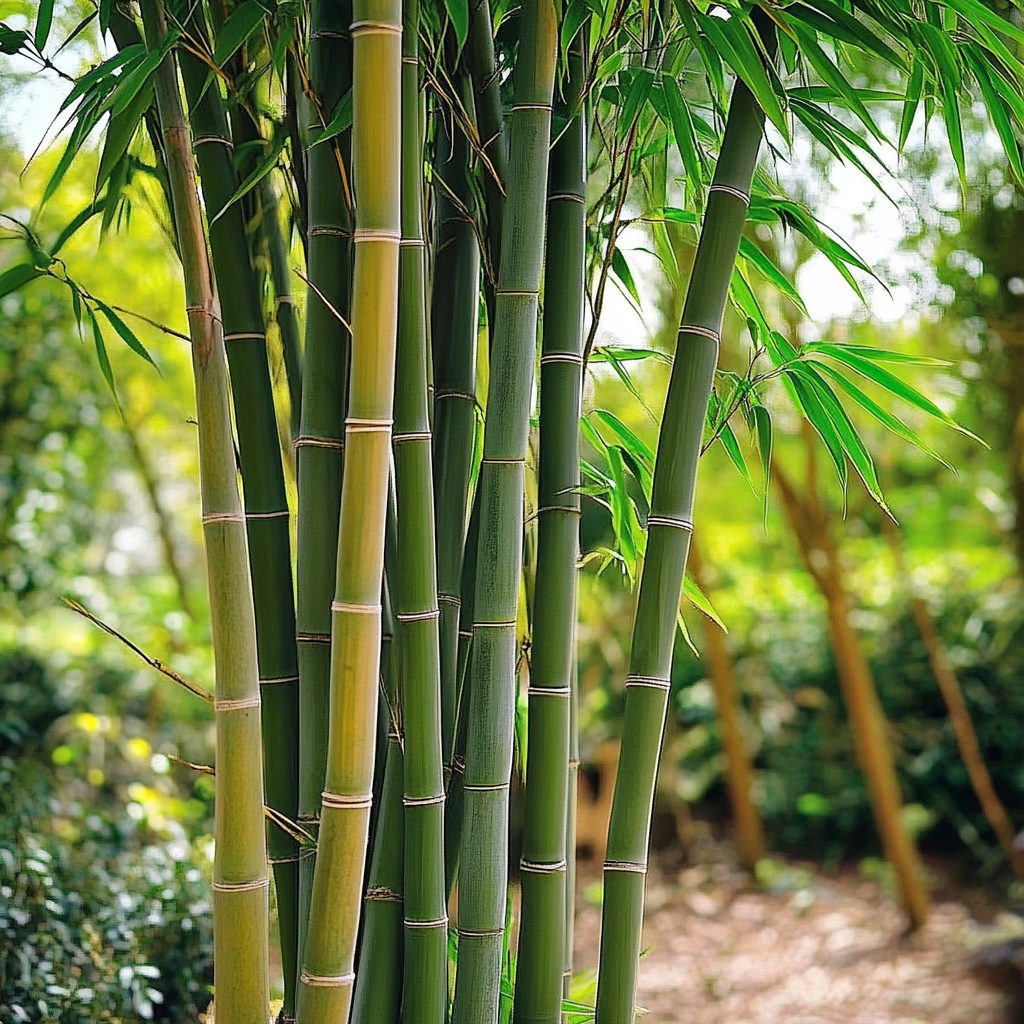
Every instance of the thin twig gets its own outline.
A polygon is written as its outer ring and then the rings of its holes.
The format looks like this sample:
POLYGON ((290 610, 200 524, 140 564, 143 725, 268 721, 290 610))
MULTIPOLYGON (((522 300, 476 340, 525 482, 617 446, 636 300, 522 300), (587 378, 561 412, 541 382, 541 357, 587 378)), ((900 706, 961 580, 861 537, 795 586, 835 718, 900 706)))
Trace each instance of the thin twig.
POLYGON ((341 323, 351 335, 352 329, 350 325, 340 313, 324 295, 320 289, 297 268, 293 268, 293 272, 310 288, 314 291, 319 298, 329 310, 341 323))
POLYGON ((109 625, 101 620, 76 600, 62 596, 61 601, 70 609, 88 620, 127 647, 151 667, 211 705, 215 699, 211 693, 178 673, 158 659, 151 657, 134 643, 109 625))

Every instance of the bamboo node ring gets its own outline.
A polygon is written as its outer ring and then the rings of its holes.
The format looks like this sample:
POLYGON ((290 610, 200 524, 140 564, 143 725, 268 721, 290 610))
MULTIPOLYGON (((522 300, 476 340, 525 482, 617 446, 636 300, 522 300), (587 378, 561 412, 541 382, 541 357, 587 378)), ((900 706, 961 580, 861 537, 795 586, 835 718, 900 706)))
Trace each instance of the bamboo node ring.
POLYGON ((469 639, 473 637, 473 630, 459 630, 458 636, 460 637, 469 639))
POLYGON ((358 614, 380 615, 382 608, 381 603, 371 604, 352 603, 346 602, 332 601, 331 606, 331 612, 358 614))
POLYGON ((448 916, 435 919, 424 921, 411 920, 407 918, 403 921, 405 928, 422 929, 447 927, 448 923, 448 916))
POLYGON ((321 795, 323 809, 356 809, 369 808, 372 804, 372 794, 359 795, 335 794, 324 790, 321 795))
POLYGON ((328 633, 306 632, 296 632, 296 641, 299 643, 306 643, 331 644, 331 635, 328 633))
POLYGON ((569 697, 571 694, 571 688, 567 686, 557 688, 549 687, 528 686, 526 695, 530 698, 537 696, 538 697, 548 696, 555 697, 569 697))
POLYGON ((474 394, 457 390, 442 390, 434 390, 434 396, 435 402, 441 399, 448 398, 458 398, 476 402, 476 397, 474 394))
POLYGON ((268 863, 273 866, 293 863, 297 863, 302 859, 300 855, 291 855, 293 856, 279 857, 268 857, 268 863))
POLYGON ((293 440, 293 448, 298 449, 304 447, 315 447, 342 450, 344 449, 344 440, 337 438, 331 438, 313 435, 300 435, 293 440))
POLYGON ((219 523, 245 523, 245 518, 241 512, 215 512, 203 515, 201 520, 203 526, 219 523))
POLYGON ((333 976, 324 976, 312 974, 303 968, 300 975, 300 979, 301 983, 309 987, 342 987, 353 984, 355 977, 354 972, 333 976))
POLYGON ((568 363, 580 366, 584 365, 582 355, 575 353, 563 353, 559 352, 542 355, 540 362, 542 366, 553 363, 568 363))
POLYGON ((479 785, 464 784, 463 789, 467 792, 497 792, 509 789, 509 782, 493 784, 477 784, 479 785))
POLYGON ((667 690, 671 688, 671 680, 667 678, 634 674, 626 676, 625 686, 629 687, 633 686, 667 690))
POLYGON ((550 103, 515 103, 510 106, 510 111, 525 110, 536 110, 549 111, 552 109, 550 103))
POLYGON ((720 344, 720 333, 713 329, 697 325, 693 325, 681 324, 678 330, 679 333, 689 333, 708 338, 720 344))
POLYGON ((431 441, 432 435, 430 431, 420 431, 418 432, 409 432, 397 434, 393 434, 392 440, 395 444, 414 441, 431 441))
POLYGON ((285 676, 266 678, 261 678, 259 681, 261 686, 264 685, 273 685, 299 682, 299 675, 289 675, 285 676))
POLYGON ((226 712, 251 709, 260 707, 262 702, 258 693, 254 696, 236 699, 230 699, 214 700, 213 707, 215 712, 226 712))
POLYGON ((438 602, 445 603, 457 607, 461 607, 461 598, 458 596, 445 593, 438 593, 438 602))
POLYGON ((403 806, 407 807, 430 806, 445 803, 445 796, 442 792, 442 794, 434 796, 419 798, 409 797, 403 796, 403 806))
POLYGON ((420 621, 428 621, 439 618, 440 614, 440 609, 433 609, 422 612, 414 613, 396 613, 395 618, 401 623, 408 623, 420 621))
POLYGON ((393 418, 381 419, 348 417, 345 421, 346 433, 375 432, 390 432, 393 424, 393 418))
POLYGON ((683 517, 679 517, 655 515, 649 515, 647 521, 648 528, 652 525, 680 529, 693 532, 693 522, 683 517))
POLYGON ((505 458, 485 457, 481 460, 481 464, 500 465, 525 465, 525 458, 505 458))
POLYGON ((505 931, 504 927, 493 929, 471 929, 458 927, 457 932, 460 937, 467 937, 471 938, 480 937, 490 937, 503 935, 505 931))
POLYGON ((213 890, 219 892, 241 892, 252 891, 264 888, 269 887, 269 877, 263 877, 263 878, 240 882, 225 882, 213 881, 212 886, 213 890))
POLYGON ((374 34, 388 34, 402 36, 402 26, 382 21, 372 20, 363 20, 354 22, 349 26, 353 39, 359 35, 374 34))
POLYGON ((521 857, 519 866, 521 871, 525 871, 529 873, 548 874, 554 874, 565 870, 567 866, 567 862, 564 858, 557 862, 533 862, 521 857))
POLYGON ((245 512, 245 520, 270 520, 282 518, 287 519, 290 515, 289 510, 285 509, 280 511, 264 512, 245 512))
POLYGON ((295 305, 295 298, 290 294, 284 293, 286 294, 279 294, 275 296, 275 301, 279 304, 290 304, 295 305))
POLYGON ((327 38, 345 40, 349 39, 348 33, 339 30, 319 29, 314 32, 310 33, 310 39, 327 38))
POLYGON ((506 621, 477 621, 473 623, 474 630, 484 628, 513 628, 517 625, 515 620, 510 620, 506 621))
POLYGON ((325 225, 319 225, 310 229, 308 233, 310 237, 321 236, 352 237, 353 233, 351 229, 339 226, 325 225))
POLYGON ((585 197, 574 193, 562 192, 560 193, 549 193, 548 197, 548 201, 569 201, 585 205, 586 202, 585 197))
POLYGON ((227 342, 239 340, 266 340, 265 334, 261 332, 236 332, 238 333, 225 334, 223 340, 227 342))
POLYGON ((232 141, 224 137, 213 134, 198 135, 193 137, 193 148, 210 143, 217 143, 225 146, 230 150, 234 149, 232 141))
POLYGON ((423 238, 413 237, 408 238, 402 237, 399 242, 400 248, 426 248, 426 243, 423 238))
POLYGON ((746 192, 728 185, 714 184, 709 188, 709 193, 719 192, 730 195, 740 200, 747 207, 750 202, 750 197, 746 192))
POLYGON ((642 874, 647 874, 647 864, 642 862, 618 861, 605 861, 603 867, 605 871, 618 871, 642 874))
POLYGON ((412 65, 419 66, 420 62, 417 56, 403 56, 401 62, 404 64, 408 64, 412 65))
POLYGON ((352 235, 356 243, 363 242, 380 242, 401 243, 401 232, 385 229, 377 229, 357 228, 352 235))
POLYGON ((539 289, 507 289, 497 288, 494 294, 498 296, 527 297, 535 297, 539 295, 539 289))
POLYGON ((580 516, 582 515, 582 509, 576 506, 560 506, 554 505, 552 506, 541 506, 536 509, 535 515, 538 516, 543 513, 548 512, 560 512, 580 516))

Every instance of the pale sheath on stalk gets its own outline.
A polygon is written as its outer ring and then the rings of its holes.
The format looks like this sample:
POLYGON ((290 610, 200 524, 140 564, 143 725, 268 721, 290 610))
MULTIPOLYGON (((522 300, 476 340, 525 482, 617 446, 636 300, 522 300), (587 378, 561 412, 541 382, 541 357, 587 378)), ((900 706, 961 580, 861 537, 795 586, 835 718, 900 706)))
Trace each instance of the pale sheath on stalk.
MULTIPOLYGON (((196 187, 190 136, 183 110, 173 54, 166 55, 153 78, 161 126, 178 244, 183 267, 196 393, 203 520, 216 681, 215 855, 213 897, 216 1010, 219 1024, 262 1024, 269 1019, 268 938, 268 874, 263 819, 262 749, 255 621, 249 574, 245 522, 238 494, 223 336, 196 187)), ((148 49, 158 48, 167 31, 161 0, 143 0, 142 8, 148 49)))
MULTIPOLYGON (((596 1015, 596 1024, 633 1024, 652 805, 666 712, 677 615, 690 540, 697 469, 708 402, 716 370, 722 320, 749 199, 749 193, 763 132, 764 114, 747 87, 738 79, 733 90, 723 143, 715 171, 683 311, 659 440, 648 521, 648 540, 633 630, 620 758, 613 801, 604 874, 604 895, 596 1015)), ((774 46, 774 31, 762 29, 767 46, 774 46)))
POLYGON ((480 474, 480 530, 477 562, 462 836, 459 875, 459 950, 453 1014, 453 1024, 493 1024, 498 1016, 507 875, 508 801, 512 758, 516 659, 516 619, 521 571, 525 456, 529 433, 539 294, 542 269, 549 138, 557 40, 557 17, 552 0, 530 0, 522 8, 510 127, 510 166, 491 354, 483 459, 480 474))
POLYGON ((391 439, 399 274, 401 121, 401 8, 397 0, 356 0, 350 29, 353 49, 352 186, 357 200, 354 239, 356 252, 352 302, 352 360, 346 432, 335 599, 332 604, 331 679, 327 761, 318 846, 300 980, 298 1017, 301 1024, 343 1024, 348 1018, 354 983, 354 957, 360 913, 374 766, 381 634, 381 587, 391 439))
POLYGON ((515 1024, 560 1024, 565 952, 567 861, 574 853, 566 844, 571 705, 579 533, 579 424, 582 378, 585 235, 585 181, 586 139, 582 105, 583 63, 579 50, 571 53, 561 109, 571 119, 551 152, 548 188, 548 214, 544 290, 543 344, 540 365, 540 440, 538 497, 538 540, 529 699, 529 736, 522 853, 522 906, 514 1012, 515 1024))

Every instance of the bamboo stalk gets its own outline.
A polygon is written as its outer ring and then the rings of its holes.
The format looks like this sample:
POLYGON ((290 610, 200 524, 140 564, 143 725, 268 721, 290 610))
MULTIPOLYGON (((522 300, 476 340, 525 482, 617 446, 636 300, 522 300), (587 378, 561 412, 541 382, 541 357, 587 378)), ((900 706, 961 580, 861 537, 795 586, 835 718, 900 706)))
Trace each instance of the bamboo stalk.
POLYGON ((497 1021, 507 875, 508 795, 512 760, 516 657, 516 623, 522 555, 524 470, 531 408, 539 294, 544 250, 544 206, 558 23, 552 0, 531 0, 522 7, 518 58, 514 74, 514 101, 511 112, 509 192, 496 297, 483 458, 479 482, 481 506, 473 637, 459 892, 459 956, 452 1024, 490 1024, 497 1021))
MULTIPOLYGON (((679 331, 656 457, 646 551, 635 616, 626 689, 622 745, 611 814, 604 871, 604 896, 595 1024, 632 1024, 653 799, 668 699, 677 614, 692 528, 692 511, 704 421, 716 369, 722 320, 763 132, 764 116, 748 88, 738 80, 733 90, 723 142, 708 200, 679 331)), ((768 45, 774 46, 774 31, 762 28, 768 45)))
POLYGON ((471 155, 464 135, 455 128, 450 139, 438 139, 438 176, 443 183, 435 189, 436 217, 436 252, 430 315, 434 379, 434 491, 437 511, 436 529, 442 716, 442 752, 445 774, 450 780, 458 702, 458 636, 461 600, 461 577, 466 535, 467 504, 475 436, 476 347, 479 323, 480 250, 472 226, 448 196, 449 188, 466 209, 472 209, 472 196, 467 179, 471 155))
MULTIPOLYGON (((215 853, 213 891, 215 984, 218 1018, 222 1024, 262 1024, 269 1019, 268 922, 268 873, 264 828, 259 676, 255 620, 247 554, 246 525, 238 494, 223 335, 197 192, 190 134, 183 111, 173 53, 167 53, 155 73, 154 86, 164 142, 179 250, 182 262, 193 359, 199 439, 201 493, 216 679, 217 769, 215 779, 215 853)), ((146 44, 151 51, 159 47, 167 31, 161 0, 142 0, 146 44)))
POLYGON ((354 239, 356 252, 352 308, 352 361, 335 596, 332 613, 328 754, 319 843, 299 991, 299 1020, 304 1024, 344 1024, 348 1019, 354 983, 354 956, 359 922, 373 775, 381 628, 380 599, 391 443, 399 278, 401 123, 401 5, 395 0, 355 0, 353 7, 353 91, 352 186, 358 201, 354 239))
POLYGON ((514 1010, 515 1024, 560 1024, 566 936, 566 875, 569 852, 566 842, 570 749, 570 726, 579 536, 579 421, 582 383, 583 311, 584 306, 586 134, 582 108, 583 56, 577 48, 570 55, 560 112, 572 119, 553 148, 550 159, 542 356, 540 362, 540 421, 537 548, 529 703, 529 735, 521 867, 522 905, 514 1010))
MULTIPOLYGON (((765 841, 761 818, 752 798, 753 774, 749 754, 745 745, 737 714, 737 696, 730 658, 721 628, 709 617, 705 617, 708 669, 715 694, 723 748, 727 758, 726 771, 727 783, 736 831, 736 841, 741 864, 751 869, 765 856, 765 841)), ((707 589, 698 548, 692 544, 689 559, 694 578, 703 589, 707 589)))
MULTIPOLYGON (((331 651, 331 602, 335 586, 350 345, 349 331, 338 317, 350 318, 352 220, 340 168, 348 163, 351 132, 344 132, 333 141, 310 145, 305 158, 308 166, 307 265, 310 285, 306 310, 303 389, 299 436, 295 439, 298 500, 297 529, 297 639, 299 672, 300 736, 299 821, 315 836, 319 826, 319 811, 326 770, 331 651)), ((350 1, 313 0, 310 7, 309 76, 314 95, 301 105, 308 109, 311 131, 319 130, 351 85, 350 1)), ((300 863, 299 957, 301 966, 309 912, 315 856, 308 856, 300 863)))
POLYGON ((278 194, 270 178, 266 177, 260 182, 262 211, 261 228, 267 246, 274 303, 274 316, 279 329, 290 401, 290 427, 293 440, 298 435, 300 427, 302 383, 302 358, 299 322, 291 287, 292 277, 286 233, 282 227, 278 194))
MULTIPOLYGON (((364 895, 363 928, 352 1011, 352 1024, 398 1024, 401 1005, 403 964, 404 864, 403 750, 398 717, 398 651, 387 652, 393 641, 382 649, 382 674, 386 698, 382 711, 388 722, 385 762, 370 870, 364 895)), ((384 640, 396 629, 386 592, 383 613, 384 640)))
MULTIPOLYGON (((220 295, 238 441, 257 632, 265 762, 265 787, 268 805, 291 821, 298 815, 298 679, 288 509, 266 345, 261 295, 249 251, 242 206, 236 202, 209 224, 210 253, 220 295)), ((206 87, 208 68, 193 55, 184 50, 180 60, 203 196, 210 219, 225 209, 238 186, 227 119, 218 90, 206 87)), ((285 1016, 294 1015, 297 943, 298 847, 294 838, 277 825, 268 824, 269 854, 274 870, 285 986, 285 1016)), ((207 33, 195 14, 191 23, 192 33, 203 39, 207 33)))
POLYGON ((403 7, 402 58, 401 250, 399 260, 398 330, 395 398, 394 467, 399 514, 396 601, 400 654, 400 678, 404 736, 405 877, 403 1018, 420 1024, 445 1024, 447 1013, 447 924, 444 870, 444 783, 442 771, 442 725, 433 483, 427 385, 428 369, 425 263, 422 208, 423 156, 420 127, 418 0, 405 0, 403 7))

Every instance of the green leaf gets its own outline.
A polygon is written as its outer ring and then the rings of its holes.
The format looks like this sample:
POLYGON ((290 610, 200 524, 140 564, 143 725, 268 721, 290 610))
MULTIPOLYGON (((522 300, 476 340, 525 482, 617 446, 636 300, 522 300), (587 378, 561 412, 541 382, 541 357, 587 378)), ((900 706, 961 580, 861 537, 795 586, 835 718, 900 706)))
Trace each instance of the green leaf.
POLYGON ((611 269, 613 275, 633 299, 638 307, 640 306, 640 298, 630 270, 621 249, 617 245, 612 252, 611 269))
POLYGON ((682 614, 681 610, 677 612, 677 624, 683 637, 685 643, 695 658, 700 659, 700 653, 694 644, 682 614))
POLYGON ((728 423, 723 423, 720 429, 719 438, 729 457, 740 474, 756 496, 757 492, 747 466, 741 449, 733 431, 728 423))
POLYGON ((867 25, 858 20, 846 10, 829 0, 803 0, 796 14, 800 21, 806 23, 834 40, 841 40, 856 46, 867 53, 872 53, 894 67, 905 70, 906 66, 905 58, 890 47, 867 25), (824 16, 815 16, 815 10, 824 16))
POLYGON ((623 138, 640 114, 649 97, 654 81, 654 72, 647 68, 639 67, 634 73, 629 89, 616 117, 618 139, 623 138))
POLYGON ((1019 27, 997 13, 977 0, 943 0, 948 6, 962 15, 973 26, 985 25, 1013 39, 1019 44, 1024 44, 1024 31, 1019 27))
POLYGON ((92 309, 87 306, 86 310, 91 321, 97 357, 102 374, 114 398, 115 403, 120 409, 120 405, 115 386, 113 374, 106 347, 98 319, 92 309))
POLYGON ((771 417, 767 408, 762 405, 755 405, 752 409, 763 476, 763 510, 764 524, 767 525, 768 506, 773 448, 773 427, 771 417))
POLYGON ((849 346, 834 345, 825 350, 823 346, 827 343, 817 343, 817 350, 830 356, 902 400, 926 413, 951 428, 985 445, 983 440, 959 424, 923 394, 882 367, 851 351, 849 346))
POLYGON ((149 52, 130 69, 126 68, 117 79, 117 84, 104 103, 102 109, 109 109, 114 117, 133 106, 138 94, 144 90, 149 83, 150 78, 163 59, 164 53, 162 49, 149 52))
POLYGON ((18 290, 28 283, 46 274, 44 271, 30 263, 25 263, 12 266, 0 274, 0 299, 18 290))
POLYGON ((695 196, 700 194, 704 178, 699 144, 697 140, 689 110, 674 79, 667 77, 663 81, 665 97, 673 134, 687 177, 689 185, 695 196))
POLYGON ((210 225, 214 223, 236 203, 258 185, 260 181, 270 173, 277 164, 286 141, 286 137, 282 135, 273 148, 245 179, 221 210, 210 220, 210 225))
POLYGON ((142 43, 129 45, 101 64, 91 70, 78 79, 72 89, 62 102, 60 111, 67 109, 78 97, 84 95, 91 87, 112 76, 114 71, 118 68, 130 62, 138 62, 145 58, 146 49, 142 43))
POLYGON ((910 428, 897 417, 879 405, 844 375, 828 364, 820 363, 819 371, 825 373, 861 407, 892 433, 911 444, 955 473, 955 468, 938 453, 924 442, 917 433, 910 428))
POLYGON ((742 257, 758 271, 763 278, 775 287, 792 302, 803 315, 808 316, 807 311, 800 294, 782 272, 756 244, 746 236, 742 236, 740 241, 739 252, 742 257))
POLYGON ((963 47, 963 51, 974 72, 981 89, 989 115, 1002 143, 1003 148, 1018 183, 1024 185, 1024 164, 1022 164, 1020 148, 1003 100, 996 91, 983 58, 979 56, 973 44, 968 44, 963 47))
POLYGON ((145 87, 135 94, 129 106, 117 112, 112 113, 108 123, 104 145, 98 169, 95 189, 98 193, 128 149, 146 111, 152 103, 152 84, 146 81, 145 87))
POLYGON ((470 17, 468 0, 445 0, 445 8, 447 12, 456 36, 458 54, 461 52, 468 36, 470 17))
POLYGON ((635 348, 616 346, 600 346, 593 349, 589 361, 595 363, 616 361, 621 362, 638 361, 652 359, 671 366, 672 360, 667 354, 657 349, 635 348))
POLYGON ((146 349, 131 330, 112 308, 100 300, 94 298, 94 301, 116 332, 129 347, 133 351, 148 362, 159 371, 155 363, 146 349))
POLYGON ((54 242, 50 250, 51 256, 56 256, 72 236, 93 217, 101 211, 102 207, 98 202, 92 202, 78 213, 69 223, 64 226, 54 242))
POLYGON ((952 365, 949 360, 869 346, 828 342, 812 342, 802 345, 801 353, 820 352, 833 355, 833 349, 839 349, 844 353, 851 353, 866 359, 878 362, 889 362, 902 365, 914 365, 936 367, 947 367, 952 365))
POLYGON ((221 68, 254 33, 262 23, 267 11, 258 0, 248 0, 234 11, 223 25, 217 36, 213 60, 217 67, 221 68))
POLYGON ((684 576, 682 596, 690 603, 715 623, 724 633, 728 634, 728 629, 711 602, 704 593, 695 579, 690 573, 686 572, 684 576))
POLYGON ((589 414, 606 427, 629 455, 638 470, 638 479, 646 500, 650 503, 653 478, 654 452, 639 437, 614 414, 606 410, 598 409, 589 414))
POLYGON ((0 23, 0 53, 7 55, 12 56, 18 53, 28 38, 28 33, 24 31, 12 29, 4 23, 0 23))
POLYGON ((353 114, 352 101, 352 92, 350 88, 339 101, 330 122, 322 132, 312 128, 310 132, 311 138, 309 149, 323 142, 327 141, 345 131, 352 125, 353 114))
POLYGON ((46 44, 51 29, 54 6, 54 0, 40 0, 34 34, 34 43, 38 51, 42 52, 46 44))
POLYGON ((834 464, 844 497, 844 506, 848 488, 848 471, 843 446, 829 417, 822 406, 817 396, 795 366, 791 366, 785 372, 786 377, 790 380, 797 394, 806 419, 825 445, 834 464))

